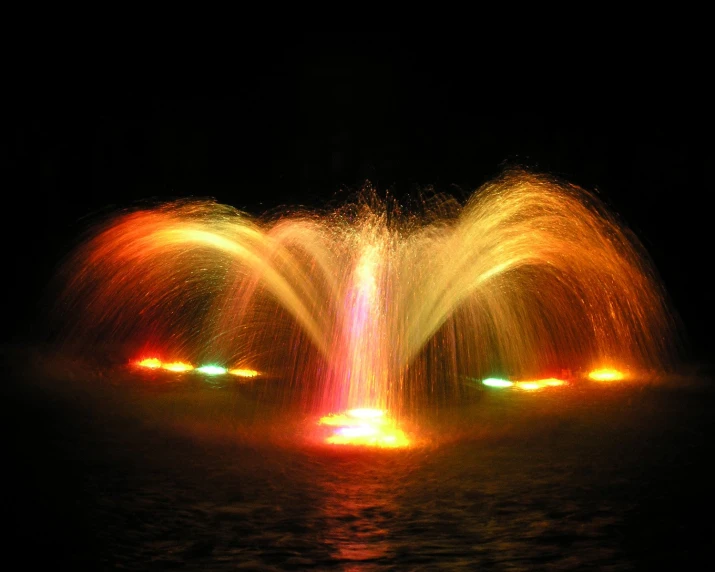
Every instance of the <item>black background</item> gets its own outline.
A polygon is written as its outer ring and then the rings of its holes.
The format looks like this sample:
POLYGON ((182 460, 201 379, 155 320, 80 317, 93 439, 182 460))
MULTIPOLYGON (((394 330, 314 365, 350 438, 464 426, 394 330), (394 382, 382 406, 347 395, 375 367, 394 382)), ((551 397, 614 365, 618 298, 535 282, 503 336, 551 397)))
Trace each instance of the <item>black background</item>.
POLYGON ((3 234, 5 303, 4 342, 37 340, 43 337, 47 302, 53 295, 46 287, 56 267, 93 216, 149 198, 208 196, 256 214, 285 205, 319 206, 345 198, 368 178, 381 191, 404 197, 428 186, 463 197, 513 163, 554 174, 598 193, 638 235, 651 254, 685 326, 691 358, 709 360, 715 343, 710 281, 712 250, 712 180, 715 152, 712 142, 713 119, 707 92, 697 80, 704 72, 691 57, 686 68, 661 56, 599 66, 578 64, 583 70, 576 82, 562 71, 554 74, 548 59, 537 65, 541 80, 525 76, 517 61, 493 72, 479 69, 481 60, 464 45, 456 52, 396 43, 368 50, 302 49, 300 45, 282 46, 260 55, 241 53, 229 68, 219 69, 228 86, 209 89, 188 80, 178 88, 157 90, 137 78, 95 83, 72 79, 53 69, 51 79, 20 85, 4 108, 0 153, 4 214, 3 234))

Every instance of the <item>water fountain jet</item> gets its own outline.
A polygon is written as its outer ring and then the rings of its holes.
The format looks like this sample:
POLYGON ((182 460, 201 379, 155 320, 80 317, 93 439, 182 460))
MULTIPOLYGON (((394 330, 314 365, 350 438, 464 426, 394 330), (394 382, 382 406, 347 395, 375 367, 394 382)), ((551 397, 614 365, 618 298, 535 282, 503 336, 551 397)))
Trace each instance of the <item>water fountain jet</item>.
POLYGON ((261 371, 280 371, 307 407, 321 413, 360 409, 388 410, 399 418, 426 397, 437 400, 459 392, 465 374, 480 379, 497 370, 522 379, 540 379, 546 370, 585 370, 591 363, 614 361, 636 367, 661 368, 669 361, 672 323, 659 283, 643 249, 591 193, 551 178, 512 170, 479 190, 460 208, 450 197, 438 196, 419 214, 398 211, 367 190, 357 202, 330 213, 290 212, 276 219, 255 218, 211 201, 181 201, 120 214, 97 228, 68 261, 62 273, 67 283, 62 303, 73 326, 68 334, 94 344, 97 340, 159 346, 189 362, 250 363, 261 371))

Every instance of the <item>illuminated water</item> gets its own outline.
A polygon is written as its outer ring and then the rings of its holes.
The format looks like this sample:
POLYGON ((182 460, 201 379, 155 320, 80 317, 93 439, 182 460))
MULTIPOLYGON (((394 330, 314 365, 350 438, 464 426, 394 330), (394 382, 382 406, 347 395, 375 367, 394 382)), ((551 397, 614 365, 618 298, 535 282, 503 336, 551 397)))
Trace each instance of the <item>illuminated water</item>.
POLYGON ((15 486, 24 492, 13 497, 17 542, 33 553, 50 542, 49 560, 86 561, 90 568, 278 569, 620 569, 700 558, 712 540, 712 528, 692 524, 712 509, 710 458, 712 393, 701 382, 696 391, 663 370, 671 361, 672 323, 660 284, 640 245, 591 194, 541 177, 515 171, 486 186, 462 207, 445 195, 426 200, 410 213, 367 192, 358 202, 329 213, 285 211, 278 219, 257 219, 205 200, 161 205, 112 218, 86 239, 64 266, 61 305, 66 353, 62 361, 37 356, 31 374, 19 369, 5 389, 9 436, 21 427, 27 432, 11 444, 11 466, 21 467, 15 486), (343 447, 342 441, 385 447, 343 447))
POLYGON ((367 191, 356 202, 330 212, 285 210, 277 219, 255 218, 209 201, 186 201, 129 212, 110 219, 83 242, 64 267, 61 305, 67 340, 96 355, 98 342, 132 346, 136 356, 212 365, 205 373, 222 373, 214 367, 254 368, 292 382, 291 403, 300 402, 305 410, 329 413, 358 408, 384 409, 399 417, 428 404, 436 405, 464 392, 460 377, 517 376, 523 379, 546 379, 564 370, 585 370, 616 365, 639 369, 659 369, 670 362, 672 324, 659 283, 641 247, 595 197, 575 187, 525 172, 511 172, 481 189, 462 206, 446 195, 426 198, 410 211, 367 191))
POLYGON ((452 407, 424 411, 421 430, 433 440, 429 446, 403 450, 365 450, 306 446, 300 428, 313 427, 310 420, 285 411, 279 391, 253 381, 240 383, 228 376, 185 377, 173 382, 119 368, 89 367, 36 354, 27 359, 2 360, 6 374, 1 390, 5 436, 5 518, 14 525, 4 535, 12 559, 56 568, 67 563, 85 569, 284 570, 431 570, 435 569, 556 570, 704 569, 715 547, 712 453, 715 396, 706 378, 692 385, 668 378, 658 384, 591 384, 545 392, 480 389, 452 407))

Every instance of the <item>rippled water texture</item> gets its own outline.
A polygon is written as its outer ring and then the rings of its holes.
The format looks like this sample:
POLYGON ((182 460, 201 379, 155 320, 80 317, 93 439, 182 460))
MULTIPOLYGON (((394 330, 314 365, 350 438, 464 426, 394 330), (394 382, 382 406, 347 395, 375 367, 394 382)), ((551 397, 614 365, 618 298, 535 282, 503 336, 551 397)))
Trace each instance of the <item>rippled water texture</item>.
POLYGON ((5 533, 7 558, 54 567, 66 564, 89 569, 153 569, 220 570, 225 569, 448 570, 568 570, 687 569, 706 560, 713 545, 713 471, 711 467, 714 398, 706 376, 689 385, 670 379, 661 384, 587 385, 534 393, 477 389, 468 402, 423 414, 418 429, 424 445, 406 450, 365 450, 315 445, 307 440, 314 420, 271 405, 271 388, 257 383, 143 380, 124 368, 92 368, 34 356, 5 358, 7 376, 2 388, 6 442, 5 513, 13 531, 5 533))

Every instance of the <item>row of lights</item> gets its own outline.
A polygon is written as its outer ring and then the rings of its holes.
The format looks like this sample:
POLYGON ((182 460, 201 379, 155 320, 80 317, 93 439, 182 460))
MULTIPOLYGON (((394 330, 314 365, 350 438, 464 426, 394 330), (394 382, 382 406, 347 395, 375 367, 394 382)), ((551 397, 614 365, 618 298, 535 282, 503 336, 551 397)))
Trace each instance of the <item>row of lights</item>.
MULTIPOLYGON (((212 364, 196 367, 186 362, 163 362, 157 358, 147 358, 134 362, 137 366, 149 369, 161 369, 173 372, 180 372, 195 371, 209 375, 217 375, 230 374, 240 377, 251 378, 259 375, 258 371, 246 368, 234 368, 230 369, 212 364)), ((513 381, 501 378, 490 377, 482 380, 482 384, 489 387, 500 388, 512 387, 529 391, 550 387, 555 387, 565 385, 566 381, 556 378, 549 378, 537 380, 521 381, 513 381)), ((589 372, 587 376, 592 381, 619 381, 625 379, 625 373, 612 368, 601 368, 589 372)))
POLYGON ((253 369, 239 368, 229 369, 221 366, 209 364, 196 367, 190 363, 178 361, 174 362, 163 362, 157 358, 147 358, 133 362, 136 366, 149 369, 161 369, 173 372, 179 372, 196 371, 208 375, 220 375, 229 374, 240 377, 247 378, 252 378, 258 376, 259 372, 253 369))
MULTIPOLYGON (((555 387, 565 385, 566 381, 555 378, 550 378, 537 380, 521 381, 513 381, 506 379, 491 377, 482 380, 482 384, 489 387, 500 388, 512 387, 523 390, 530 391, 541 389, 548 387, 555 387)), ((595 381, 619 381, 625 379, 625 374, 618 370, 610 368, 602 368, 591 371, 587 375, 588 379, 595 381)))

